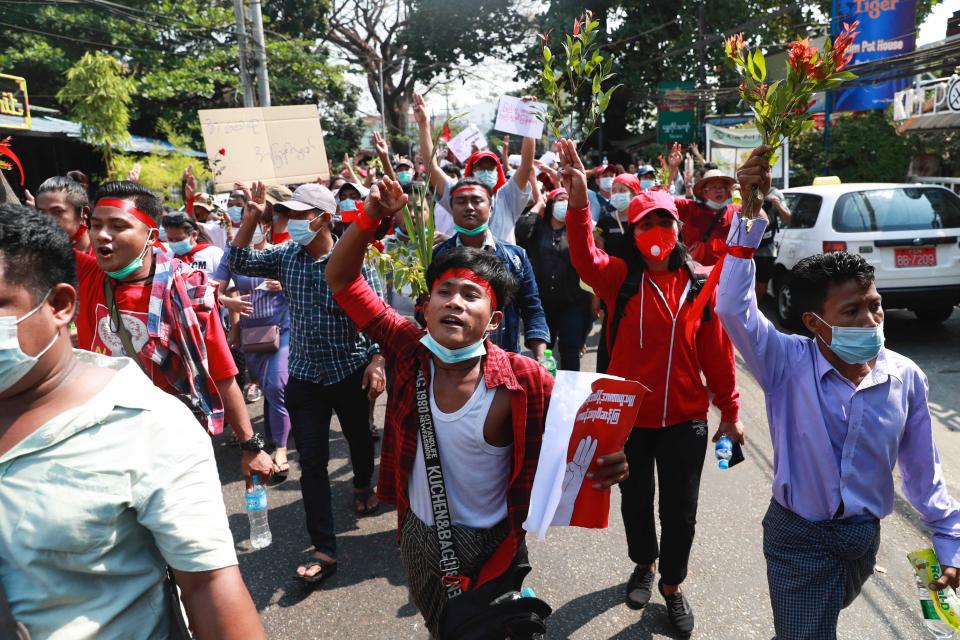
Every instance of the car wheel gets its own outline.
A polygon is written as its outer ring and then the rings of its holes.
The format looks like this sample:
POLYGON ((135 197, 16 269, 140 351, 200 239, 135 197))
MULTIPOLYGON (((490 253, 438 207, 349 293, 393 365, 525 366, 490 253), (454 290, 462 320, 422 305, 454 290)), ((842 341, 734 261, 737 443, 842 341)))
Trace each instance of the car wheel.
POLYGON ((777 299, 777 314, 780 321, 783 326, 790 329, 797 329, 799 326, 799 320, 795 312, 789 282, 782 281, 778 283, 776 301, 777 299))
POLYGON ((918 320, 924 323, 933 324, 938 324, 946 321, 952 315, 954 308, 951 304, 937 307, 930 307, 913 309, 918 320))

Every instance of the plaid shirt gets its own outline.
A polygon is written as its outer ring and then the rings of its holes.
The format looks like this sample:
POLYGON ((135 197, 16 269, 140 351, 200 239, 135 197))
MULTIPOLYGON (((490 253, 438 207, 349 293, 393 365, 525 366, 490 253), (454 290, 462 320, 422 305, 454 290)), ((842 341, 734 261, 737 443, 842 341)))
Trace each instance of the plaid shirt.
MULTIPOLYGON (((378 346, 356 330, 355 326, 335 301, 327 285, 324 273, 330 253, 316 261, 300 244, 289 242, 263 250, 232 246, 229 252, 228 263, 231 271, 248 276, 271 278, 281 283, 289 304, 291 328, 289 376, 314 383, 328 385, 342 381, 368 363, 373 354, 379 351, 378 346)), ((363 276, 378 296, 384 294, 376 271, 364 264, 363 276)))
MULTIPOLYGON (((430 352, 419 342, 424 332, 384 303, 360 277, 336 295, 336 300, 361 330, 380 343, 391 377, 391 381, 381 453, 380 472, 377 491, 381 499, 398 507, 398 536, 409 510, 408 486, 419 441, 418 417, 415 404, 415 387, 418 368, 422 369, 430 389, 430 352)), ((513 353, 507 353, 487 340, 485 345, 487 352, 483 365, 484 381, 488 388, 504 386, 510 393, 513 434, 513 459, 507 494, 508 515, 510 534, 484 566, 474 584, 479 585, 504 573, 513 559, 525 534, 521 523, 526 519, 532 485, 538 461, 547 407, 554 380, 536 361, 513 353)))

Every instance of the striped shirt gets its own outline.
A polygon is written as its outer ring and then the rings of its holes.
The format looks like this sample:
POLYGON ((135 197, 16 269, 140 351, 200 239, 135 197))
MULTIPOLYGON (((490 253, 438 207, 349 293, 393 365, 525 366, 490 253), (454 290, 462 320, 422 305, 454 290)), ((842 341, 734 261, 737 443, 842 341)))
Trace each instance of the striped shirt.
MULTIPOLYGON (((379 352, 379 347, 356 329, 354 325, 333 298, 324 276, 329 254, 316 260, 299 244, 289 242, 259 251, 246 247, 232 247, 228 254, 228 266, 233 273, 249 276, 270 278, 281 282, 289 306, 291 330, 291 346, 289 366, 289 376, 317 384, 331 385, 343 380, 368 363, 373 354, 379 352)), ((363 276, 378 296, 383 296, 382 286, 375 270, 365 264, 362 271, 363 276)))

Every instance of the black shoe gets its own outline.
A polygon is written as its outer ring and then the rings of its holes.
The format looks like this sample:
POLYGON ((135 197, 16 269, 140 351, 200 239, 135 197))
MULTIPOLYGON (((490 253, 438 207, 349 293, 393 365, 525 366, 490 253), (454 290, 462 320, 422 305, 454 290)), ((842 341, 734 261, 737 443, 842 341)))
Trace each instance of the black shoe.
POLYGON ((694 628, 694 614, 692 608, 682 592, 678 592, 672 595, 666 595, 663 590, 663 583, 662 580, 658 583, 658 590, 665 600, 669 620, 678 634, 685 638, 690 636, 694 628))
POLYGON ((650 571, 647 567, 642 567, 638 565, 634 570, 627 584, 626 591, 626 602, 627 606, 633 609, 641 609, 650 601, 652 594, 652 588, 656 575, 654 571, 650 571))

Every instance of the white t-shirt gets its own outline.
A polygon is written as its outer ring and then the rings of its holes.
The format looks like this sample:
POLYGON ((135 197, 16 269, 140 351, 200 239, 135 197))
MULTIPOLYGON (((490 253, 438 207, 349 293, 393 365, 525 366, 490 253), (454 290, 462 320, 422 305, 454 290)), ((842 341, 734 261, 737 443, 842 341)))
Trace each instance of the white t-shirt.
POLYGON ((219 222, 213 221, 209 221, 207 222, 200 222, 199 224, 204 230, 210 239, 211 243, 218 247, 221 251, 225 250, 228 243, 228 235, 227 230, 220 226, 219 222))
MULTIPOLYGON (((483 434, 484 424, 497 388, 488 388, 482 378, 471 398, 458 410, 452 413, 441 413, 435 402, 431 384, 430 403, 452 524, 483 529, 491 528, 507 516, 506 494, 511 470, 513 446, 496 447, 487 443, 483 434)), ((427 478, 422 443, 418 438, 417 452, 408 486, 411 509, 420 520, 431 526, 434 522, 430 489, 427 478)), ((431 361, 431 378, 434 378, 434 366, 431 361)))
MULTIPOLYGON (((507 181, 505 185, 494 195, 491 214, 488 224, 496 239, 507 244, 516 244, 515 231, 515 224, 525 209, 532 191, 529 183, 522 190, 514 177, 507 181)), ((449 193, 457 181, 449 179, 443 193, 439 199, 439 203, 450 212, 452 208, 449 193)))
POLYGON ((211 245, 192 254, 190 263, 193 268, 207 273, 208 278, 212 279, 224 255, 224 251, 218 247, 211 245))

